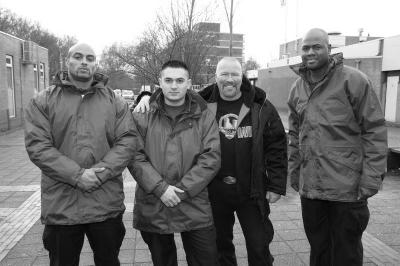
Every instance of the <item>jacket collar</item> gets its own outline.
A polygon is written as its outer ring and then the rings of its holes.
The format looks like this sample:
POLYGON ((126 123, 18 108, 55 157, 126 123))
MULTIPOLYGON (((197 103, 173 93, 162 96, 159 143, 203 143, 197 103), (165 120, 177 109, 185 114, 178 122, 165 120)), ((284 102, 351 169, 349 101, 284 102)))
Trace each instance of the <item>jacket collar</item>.
MULTIPOLYGON (((197 114, 198 114, 206 109, 207 109, 207 104, 203 98, 195 92, 190 90, 188 90, 185 97, 185 106, 184 113, 187 113, 192 115, 197 114)), ((159 89, 151 96, 150 101, 150 110, 156 111, 160 111, 165 112, 164 103, 164 96, 161 89, 159 89)))
POLYGON ((93 81, 90 88, 87 90, 81 90, 75 87, 73 83, 71 81, 68 74, 68 71, 61 71, 56 74, 54 84, 58 86, 73 88, 76 91, 80 93, 87 93, 94 92, 95 89, 99 89, 104 88, 108 81, 108 77, 106 75, 96 72, 93 77, 93 81))
MULTIPOLYGON (((343 65, 343 53, 338 53, 330 55, 329 60, 329 65, 328 70, 325 76, 325 77, 334 69, 339 66, 343 65)), ((298 64, 289 66, 292 70, 304 80, 309 83, 311 83, 310 82, 308 78, 308 70, 304 63, 300 63, 298 64)))

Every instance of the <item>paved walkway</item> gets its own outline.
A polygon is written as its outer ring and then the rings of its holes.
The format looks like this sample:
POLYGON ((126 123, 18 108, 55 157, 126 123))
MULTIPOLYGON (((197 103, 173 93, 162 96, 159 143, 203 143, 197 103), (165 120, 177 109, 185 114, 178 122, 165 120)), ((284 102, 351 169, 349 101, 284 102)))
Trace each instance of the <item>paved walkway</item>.
MULTIPOLYGON (((40 171, 28 160, 23 143, 23 131, 18 131, 9 135, 0 136, 0 265, 49 265, 48 252, 43 248, 41 237, 43 227, 38 219, 40 214, 40 171)), ((369 201, 371 216, 369 224, 363 238, 364 248, 364 265, 400 265, 400 209, 397 204, 400 200, 400 176, 390 175, 385 179, 382 191, 369 201)), ((299 196, 289 187, 288 194, 277 203, 271 206, 271 217, 275 230, 275 234, 271 249, 275 259, 274 265, 308 265, 309 246, 304 233, 301 218, 299 196)), ((133 197, 135 184, 132 178, 126 173, 125 180, 126 204, 127 210, 124 216, 124 221, 127 231, 120 253, 120 260, 122 265, 152 265, 149 251, 141 238, 139 233, 131 227, 132 219, 133 197)), ((235 224, 235 240, 239 265, 247 265, 247 257, 243 235, 241 233, 240 226, 235 224)), ((91 250, 86 240, 81 255, 81 265, 94 265, 91 250)), ((184 252, 178 236, 177 239, 179 265, 186 265, 184 252)))

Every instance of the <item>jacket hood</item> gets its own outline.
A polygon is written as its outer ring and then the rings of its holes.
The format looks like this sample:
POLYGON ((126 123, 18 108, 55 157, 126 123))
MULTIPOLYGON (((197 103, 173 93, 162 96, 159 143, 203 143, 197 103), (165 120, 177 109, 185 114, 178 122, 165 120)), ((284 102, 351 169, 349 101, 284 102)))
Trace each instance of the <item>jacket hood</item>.
MULTIPOLYGON (((295 73, 305 80, 307 80, 307 76, 306 74, 308 70, 308 69, 303 62, 301 63, 289 66, 295 73)), ((338 53, 334 54, 331 54, 329 57, 330 70, 328 72, 335 67, 343 64, 343 53, 338 53)))
MULTIPOLYGON (((54 84, 58 86, 72 86, 74 87, 73 83, 70 80, 68 73, 68 71, 61 71, 57 73, 55 79, 54 84)), ((107 84, 108 80, 108 77, 102 73, 96 72, 93 77, 93 81, 91 85, 91 87, 103 87, 107 84)))
MULTIPOLYGON (((251 107, 254 103, 263 104, 265 100, 266 96, 266 93, 261 89, 257 87, 252 85, 246 76, 242 75, 242 83, 240 89, 244 98, 244 103, 247 107, 251 107)), ((215 83, 200 91, 199 94, 208 102, 217 102, 220 97, 220 95, 217 83, 215 83)))

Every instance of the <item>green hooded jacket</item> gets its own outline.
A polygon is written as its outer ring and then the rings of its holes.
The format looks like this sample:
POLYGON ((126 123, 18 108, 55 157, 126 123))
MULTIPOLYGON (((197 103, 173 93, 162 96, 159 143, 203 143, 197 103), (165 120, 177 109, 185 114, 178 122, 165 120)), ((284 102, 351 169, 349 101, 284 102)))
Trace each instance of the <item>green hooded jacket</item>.
POLYGON ((164 234, 188 231, 204 228, 213 225, 213 220, 207 186, 217 173, 220 167, 220 143, 218 129, 214 114, 207 108, 207 103, 196 93, 187 91, 185 108, 182 114, 178 115, 175 125, 163 107, 163 94, 159 93, 150 104, 150 111, 145 113, 132 113, 140 134, 138 150, 133 163, 129 165, 129 169, 137 182, 133 215, 133 227, 139 230, 164 234), (166 207, 160 199, 170 184, 185 191, 177 194, 182 200, 176 207, 166 207))
POLYGON ((43 224, 69 225, 98 222, 114 217, 124 212, 125 208, 124 203, 122 172, 134 154, 137 132, 127 104, 109 88, 105 86, 107 78, 100 74, 95 74, 93 83, 87 92, 81 92, 69 81, 67 72, 60 72, 57 76, 55 85, 41 92, 32 99, 25 110, 25 143, 28 154, 32 162, 42 170, 41 184, 41 220, 43 224), (102 183, 100 188, 90 193, 84 192, 76 186, 78 179, 86 168, 105 167, 104 171, 97 174, 102 183))
POLYGON ((375 190, 380 188, 386 167, 387 135, 383 113, 378 99, 367 76, 356 69, 343 65, 343 59, 341 54, 331 55, 328 74, 312 90, 307 79, 307 70, 303 64, 296 65, 291 68, 300 76, 291 89, 288 102, 289 108, 289 146, 288 150, 289 164, 289 175, 292 187, 299 192, 303 198, 350 202, 357 201, 360 188, 375 190))

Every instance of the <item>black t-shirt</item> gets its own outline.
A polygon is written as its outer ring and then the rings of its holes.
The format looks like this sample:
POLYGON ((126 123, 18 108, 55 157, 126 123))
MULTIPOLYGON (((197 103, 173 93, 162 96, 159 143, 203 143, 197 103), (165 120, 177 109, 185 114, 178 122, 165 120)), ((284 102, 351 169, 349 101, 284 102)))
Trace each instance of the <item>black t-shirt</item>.
POLYGON ((220 98, 218 101, 216 118, 218 123, 221 145, 221 168, 217 178, 222 178, 225 176, 233 176, 237 178, 238 182, 238 188, 241 193, 248 193, 250 185, 251 165, 252 131, 251 118, 250 111, 238 125, 238 119, 241 108, 243 104, 243 96, 236 101, 226 101, 220 98))

